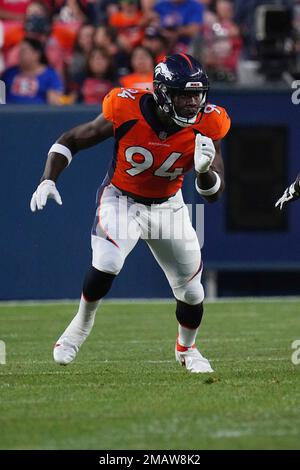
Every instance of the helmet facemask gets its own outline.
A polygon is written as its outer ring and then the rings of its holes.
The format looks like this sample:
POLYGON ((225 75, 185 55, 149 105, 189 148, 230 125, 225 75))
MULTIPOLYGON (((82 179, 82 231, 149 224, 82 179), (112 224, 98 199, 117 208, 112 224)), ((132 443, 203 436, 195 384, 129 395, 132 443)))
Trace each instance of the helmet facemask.
POLYGON ((171 116, 170 116, 176 124, 182 127, 187 127, 191 125, 199 123, 202 117, 207 100, 207 94, 208 90, 200 89, 198 90, 193 88, 192 90, 186 90, 187 93, 191 92, 195 93, 197 90, 199 94, 199 103, 198 108, 195 114, 190 117, 186 117, 182 116, 178 110, 177 111, 174 103, 174 95, 176 95, 176 90, 172 90, 171 93, 172 106, 173 112, 171 116))

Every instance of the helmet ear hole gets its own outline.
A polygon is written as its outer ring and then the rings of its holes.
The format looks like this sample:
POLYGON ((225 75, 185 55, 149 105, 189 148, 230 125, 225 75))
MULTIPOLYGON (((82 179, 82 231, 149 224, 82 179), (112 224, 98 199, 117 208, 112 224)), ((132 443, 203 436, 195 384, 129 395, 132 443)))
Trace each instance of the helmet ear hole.
POLYGON ((154 98, 159 108, 163 111, 168 114, 170 114, 172 110, 172 103, 171 96, 170 96, 168 88, 164 83, 158 82, 154 79, 154 98))

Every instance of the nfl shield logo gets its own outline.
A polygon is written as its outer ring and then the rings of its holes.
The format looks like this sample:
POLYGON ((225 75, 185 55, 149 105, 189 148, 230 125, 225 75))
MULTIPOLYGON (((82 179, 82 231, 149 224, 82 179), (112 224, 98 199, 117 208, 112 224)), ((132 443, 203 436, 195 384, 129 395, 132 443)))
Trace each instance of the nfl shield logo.
POLYGON ((162 140, 165 140, 167 137, 167 133, 165 131, 161 131, 159 134, 159 138, 162 140))

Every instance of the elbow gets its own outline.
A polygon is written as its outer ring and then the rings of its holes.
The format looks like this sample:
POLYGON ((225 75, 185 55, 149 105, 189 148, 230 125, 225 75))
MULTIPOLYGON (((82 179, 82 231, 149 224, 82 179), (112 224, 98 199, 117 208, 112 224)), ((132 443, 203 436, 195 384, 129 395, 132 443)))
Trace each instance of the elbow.
POLYGON ((57 143, 61 144, 67 147, 71 152, 73 155, 76 151, 76 147, 71 131, 67 131, 61 135, 57 141, 57 143))

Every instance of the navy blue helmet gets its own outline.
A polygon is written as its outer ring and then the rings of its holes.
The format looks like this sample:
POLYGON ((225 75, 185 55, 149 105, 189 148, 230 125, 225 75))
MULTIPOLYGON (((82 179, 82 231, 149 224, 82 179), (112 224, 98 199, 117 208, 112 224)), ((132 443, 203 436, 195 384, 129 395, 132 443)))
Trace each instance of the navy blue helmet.
POLYGON ((201 64, 190 55, 179 53, 167 57, 155 67, 153 80, 154 92, 154 97, 157 104, 160 109, 167 114, 180 126, 186 127, 199 122, 203 114, 207 101, 207 97, 209 89, 209 83, 207 75, 201 64), (174 107, 172 97, 177 91, 185 92, 192 91, 198 91, 200 98, 200 105, 197 113, 192 118, 186 118, 178 115, 174 107))

